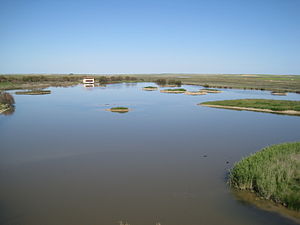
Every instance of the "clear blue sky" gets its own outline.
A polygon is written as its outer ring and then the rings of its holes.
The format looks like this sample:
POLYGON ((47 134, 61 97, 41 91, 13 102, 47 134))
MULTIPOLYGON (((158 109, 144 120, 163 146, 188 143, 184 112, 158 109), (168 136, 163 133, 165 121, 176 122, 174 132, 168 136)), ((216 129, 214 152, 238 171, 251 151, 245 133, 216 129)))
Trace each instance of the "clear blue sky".
POLYGON ((163 73, 167 72, 182 73, 256 73, 279 74, 300 74, 300 0, 151 0, 147 1, 119 0, 97 0, 0 0, 0 73, 134 73, 163 73))

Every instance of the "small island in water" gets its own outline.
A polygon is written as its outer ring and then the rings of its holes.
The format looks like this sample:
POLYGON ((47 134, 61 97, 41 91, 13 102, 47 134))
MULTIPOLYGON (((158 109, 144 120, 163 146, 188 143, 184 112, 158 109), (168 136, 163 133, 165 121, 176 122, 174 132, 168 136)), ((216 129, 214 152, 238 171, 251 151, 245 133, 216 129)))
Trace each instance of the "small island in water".
POLYGON ((160 91, 160 92, 165 93, 176 93, 174 94, 181 93, 185 93, 186 91, 186 89, 182 88, 179 88, 175 89, 165 89, 160 91))
POLYGON ((242 110, 255 111, 272 113, 276 113, 294 115, 300 115, 300 101, 282 100, 260 99, 239 99, 235 100, 231 100, 215 101, 204 102, 197 105, 219 108, 238 110, 242 110))
POLYGON ((122 107, 121 106, 117 107, 113 107, 109 109, 106 109, 106 111, 108 111, 120 113, 125 113, 129 112, 130 109, 126 107, 122 107))
POLYGON ((152 86, 147 86, 143 88, 143 90, 148 91, 153 91, 158 90, 158 87, 152 86))

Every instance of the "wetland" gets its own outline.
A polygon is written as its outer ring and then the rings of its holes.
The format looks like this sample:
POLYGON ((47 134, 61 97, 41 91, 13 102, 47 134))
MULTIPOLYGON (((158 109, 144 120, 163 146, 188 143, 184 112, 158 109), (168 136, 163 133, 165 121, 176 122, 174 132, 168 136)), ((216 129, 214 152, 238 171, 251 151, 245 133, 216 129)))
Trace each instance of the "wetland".
MULTIPOLYGON (((132 225, 147 225, 159 223, 163 225, 197 225, 201 224, 216 225, 222 224, 229 225, 284 225, 292 225, 300 223, 296 216, 287 216, 279 210, 265 210, 258 206, 245 203, 236 197, 227 183, 228 171, 241 159, 269 145, 299 141, 300 137, 300 117, 248 111, 240 111, 202 107, 197 103, 238 99, 267 99, 300 101, 300 94, 289 93, 285 96, 272 95, 269 91, 217 88, 223 93, 194 96, 165 94, 158 91, 143 91, 143 87, 153 86, 153 83, 110 83, 103 87, 97 86, 89 88, 79 85, 68 87, 48 87, 52 94, 44 95, 16 95, 14 90, 6 92, 14 97, 15 111, 9 116, 0 115, 0 205, 1 209, 0 224, 45 225, 61 224, 68 225, 96 224, 117 225, 121 221, 127 221, 132 225), (105 108, 121 107, 130 109, 130 113, 106 113, 105 108)), ((198 92, 202 87, 195 85, 182 85, 182 89, 191 92, 198 92)))

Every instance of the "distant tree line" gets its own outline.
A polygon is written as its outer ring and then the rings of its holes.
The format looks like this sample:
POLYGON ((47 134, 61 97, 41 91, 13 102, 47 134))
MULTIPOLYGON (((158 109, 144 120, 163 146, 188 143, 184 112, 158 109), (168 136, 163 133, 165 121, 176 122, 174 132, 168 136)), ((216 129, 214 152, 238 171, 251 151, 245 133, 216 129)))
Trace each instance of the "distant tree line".
POLYGON ((102 83, 103 84, 117 82, 122 82, 120 81, 129 82, 129 81, 132 82, 140 80, 138 81, 144 81, 141 79, 139 79, 135 77, 125 76, 102 76, 98 77, 99 76, 95 77, 96 82, 102 83))
POLYGON ((55 81, 78 81, 82 79, 81 77, 77 76, 58 76, 40 75, 17 75, 19 76, 11 75, 0 75, 0 82, 14 82, 18 83, 31 82, 36 82, 55 81))
MULTIPOLYGON (((74 75, 70 74, 71 75, 0 75, 0 82, 10 82, 19 83, 40 82, 58 82, 56 81, 65 82, 81 82, 82 80, 85 76, 74 75)), ((126 76, 93 76, 95 77, 95 81, 101 83, 105 83, 125 81, 136 81, 139 80, 136 77, 126 76)), ((144 81, 141 79, 139 79, 140 81, 144 81)))

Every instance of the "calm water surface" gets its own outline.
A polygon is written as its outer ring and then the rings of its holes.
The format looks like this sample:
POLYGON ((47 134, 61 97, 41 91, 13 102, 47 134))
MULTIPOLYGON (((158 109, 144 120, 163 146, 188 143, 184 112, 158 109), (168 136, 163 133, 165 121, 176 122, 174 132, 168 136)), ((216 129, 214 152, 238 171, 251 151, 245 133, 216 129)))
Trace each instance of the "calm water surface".
MULTIPOLYGON (((53 94, 37 96, 15 95, 16 107, 15 113, 10 116, 0 116, 0 225, 117 225, 120 220, 127 221, 132 225, 154 225, 156 221, 164 225, 242 225, 275 225, 294 224, 296 223, 277 214, 264 211, 236 200, 226 184, 226 174, 235 162, 267 145, 300 140, 300 117, 253 112, 209 108, 195 105, 201 101, 246 98, 263 98, 300 100, 300 95, 273 96, 267 91, 224 90, 224 93, 194 96, 141 91, 143 86, 150 84, 116 84, 88 89, 81 86, 66 88, 50 88, 53 94), (104 111, 112 106, 125 106, 133 109, 129 113, 121 114, 104 111)), ((189 90, 199 90, 198 86, 183 86, 189 90)))

